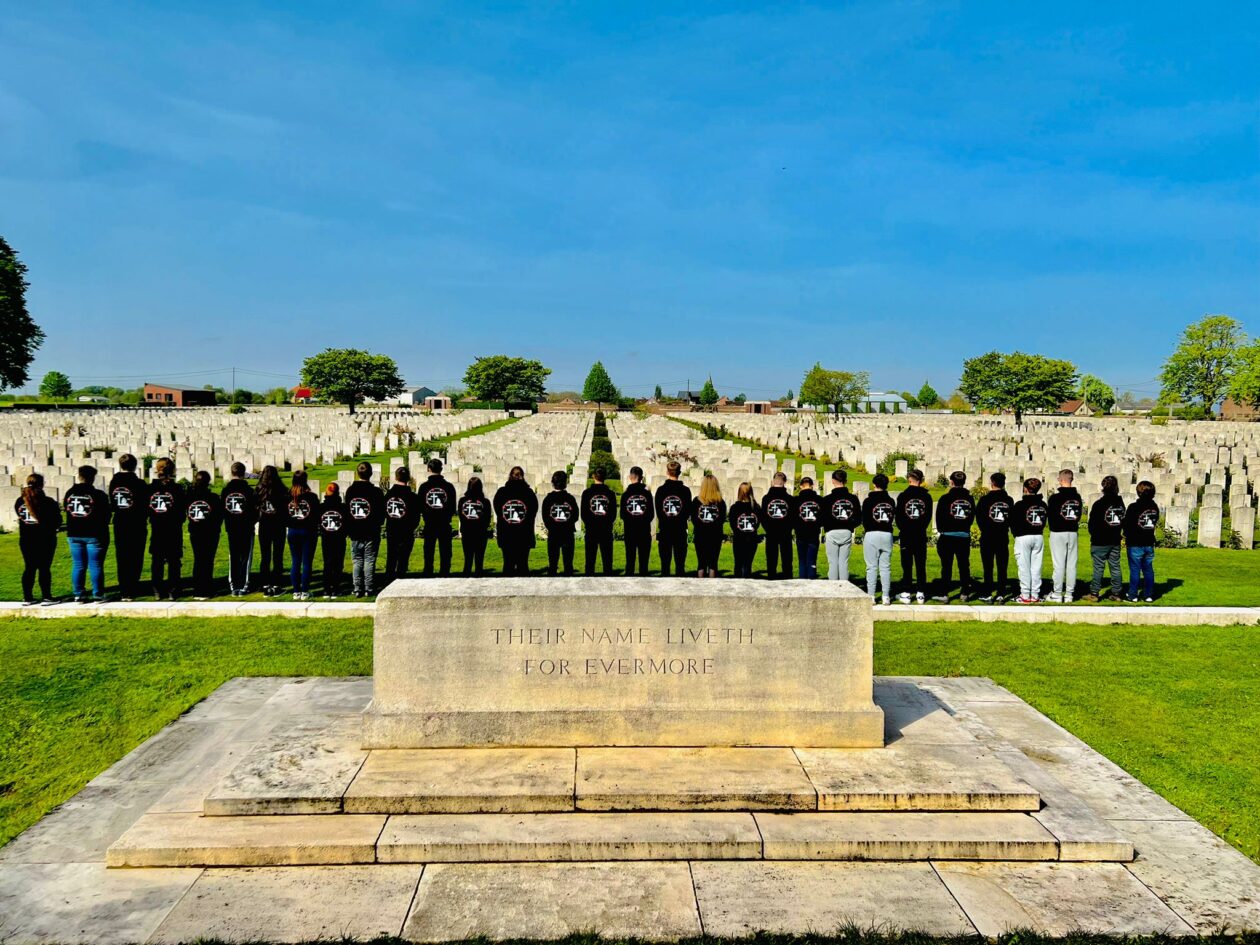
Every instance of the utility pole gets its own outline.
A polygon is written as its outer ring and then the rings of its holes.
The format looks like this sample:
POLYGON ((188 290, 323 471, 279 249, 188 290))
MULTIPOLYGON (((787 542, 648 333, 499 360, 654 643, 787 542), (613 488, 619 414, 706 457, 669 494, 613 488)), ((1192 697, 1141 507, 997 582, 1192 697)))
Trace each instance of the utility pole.
POLYGON ((232 391, 230 401, 231 404, 235 404, 236 388, 236 382, 235 377, 236 373, 236 369, 233 365, 232 370, 232 384, 231 382, 232 391))

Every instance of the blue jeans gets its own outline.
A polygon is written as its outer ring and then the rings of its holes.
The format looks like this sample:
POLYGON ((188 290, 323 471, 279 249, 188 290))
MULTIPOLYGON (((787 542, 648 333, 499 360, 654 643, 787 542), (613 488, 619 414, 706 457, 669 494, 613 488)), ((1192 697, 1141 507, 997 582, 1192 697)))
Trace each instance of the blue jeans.
POLYGON ((816 542, 797 541, 796 545, 798 558, 798 576, 803 579, 813 579, 817 577, 817 559, 820 545, 816 542))
POLYGON ((1127 552, 1130 572, 1129 589, 1129 598, 1137 598, 1140 578, 1144 587, 1143 597, 1153 597, 1154 583, 1154 547, 1142 546, 1137 547, 1129 546, 1127 552))
POLYGON ((93 590, 93 598, 98 601, 103 600, 105 589, 103 567, 106 549, 106 543, 95 537, 67 537, 72 562, 71 575, 74 598, 79 599, 86 598, 85 575, 90 573, 93 590))
POLYGON ((289 530, 288 541, 291 563, 291 585, 294 593, 304 593, 309 591, 313 560, 317 544, 317 535, 313 532, 297 531, 289 530))

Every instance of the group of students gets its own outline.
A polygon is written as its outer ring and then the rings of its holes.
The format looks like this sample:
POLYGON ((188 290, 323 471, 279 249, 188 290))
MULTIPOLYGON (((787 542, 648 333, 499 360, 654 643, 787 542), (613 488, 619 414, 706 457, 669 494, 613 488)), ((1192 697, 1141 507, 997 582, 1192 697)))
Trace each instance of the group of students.
POLYGON ((1122 598, 1121 540, 1128 546, 1130 573, 1128 600, 1153 600, 1155 534, 1160 515, 1151 482, 1138 483, 1136 502, 1126 507, 1114 476, 1107 476, 1087 517, 1070 469, 1059 472, 1059 488, 1046 502, 1040 479, 1026 479, 1018 502, 1006 492, 1003 473, 990 475, 988 491, 977 501, 966 487, 965 473, 953 472, 948 493, 934 501, 920 470, 910 470, 906 489, 893 498, 885 475, 876 475, 864 500, 849 491, 844 469, 831 473, 832 490, 824 497, 806 476, 794 494, 781 471, 759 502, 750 483, 741 483, 729 509, 715 477, 706 474, 696 496, 682 480, 680 463, 668 462, 665 481, 652 493, 639 466, 632 467, 620 499, 597 470, 578 498, 568 491, 568 474, 557 470, 541 503, 518 465, 490 499, 480 478, 470 477, 462 497, 444 476, 440 458, 427 462, 427 479, 416 486, 407 467, 397 468, 388 491, 372 482, 373 466, 362 462, 344 496, 335 482, 317 497, 303 469, 285 486, 276 467, 266 466, 253 486, 242 463, 232 464, 230 481, 215 493, 209 472, 197 471, 188 489, 176 481, 173 460, 159 459, 147 484, 136 472, 137 458, 124 454, 106 492, 96 487, 97 469, 84 465, 60 505, 44 493, 43 477, 32 474, 16 503, 26 603, 51 602, 51 567, 64 514, 74 598, 82 602, 105 600, 103 568, 112 526, 120 597, 127 601, 139 595, 147 542, 155 598, 174 600, 181 592, 185 525, 193 554, 192 585, 196 599, 211 597, 216 556, 223 532, 228 537, 228 584, 233 597, 249 594, 255 541, 260 551, 259 586, 268 597, 282 592, 284 544, 290 549, 289 579, 294 600, 309 600, 315 547, 322 547, 324 596, 340 596, 349 545, 352 594, 361 598, 375 593, 382 534, 387 548, 382 584, 407 575, 418 530, 423 534, 424 575, 450 576, 455 528, 461 538, 465 576, 482 576, 491 526, 502 553, 504 576, 527 576, 539 515, 546 533, 548 573, 573 575, 577 525, 585 530, 585 574, 612 574, 615 523, 621 518, 627 575, 647 575, 654 536, 662 576, 686 574, 689 539, 695 550, 695 575, 716 578, 721 547, 729 527, 736 577, 751 578, 758 545, 764 542, 768 578, 790 578, 796 553, 799 578, 815 579, 820 546, 826 550, 829 580, 849 580, 849 557, 861 528, 868 595, 892 603, 891 563, 895 532, 901 547, 902 603, 927 600, 926 565, 930 525, 935 524, 941 573, 935 601, 948 602, 957 567, 959 600, 969 600, 971 528, 977 525, 983 573, 982 600, 993 603, 1006 600, 1012 536, 1022 604, 1040 601, 1046 529, 1053 563, 1052 602, 1071 602, 1074 593, 1080 525, 1087 520, 1094 569, 1089 599, 1098 599, 1108 569, 1113 596, 1122 598))

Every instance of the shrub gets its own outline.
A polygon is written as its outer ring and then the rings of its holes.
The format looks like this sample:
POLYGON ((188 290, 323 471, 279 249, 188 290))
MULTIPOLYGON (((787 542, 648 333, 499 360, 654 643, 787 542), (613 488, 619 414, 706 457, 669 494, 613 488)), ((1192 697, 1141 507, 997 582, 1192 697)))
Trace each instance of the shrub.
POLYGON ((1173 548, 1184 547, 1186 544, 1185 538, 1179 530, 1165 526, 1161 534, 1156 538, 1156 547, 1163 548, 1173 548))
POLYGON ((612 445, 609 437, 605 436, 595 436, 592 440, 592 452, 604 452, 611 453, 612 449, 612 445))
POLYGON ((908 468, 914 468, 921 457, 917 453, 906 451, 895 451, 885 455, 877 464, 877 471, 893 478, 897 460, 906 460, 908 468))
POLYGON ((227 406, 227 414, 232 415, 239 415, 248 412, 246 406, 240 403, 235 403, 227 406))
POLYGON ((589 467, 591 474, 601 470, 606 480, 620 480, 620 466, 610 451, 596 450, 591 454, 589 467))

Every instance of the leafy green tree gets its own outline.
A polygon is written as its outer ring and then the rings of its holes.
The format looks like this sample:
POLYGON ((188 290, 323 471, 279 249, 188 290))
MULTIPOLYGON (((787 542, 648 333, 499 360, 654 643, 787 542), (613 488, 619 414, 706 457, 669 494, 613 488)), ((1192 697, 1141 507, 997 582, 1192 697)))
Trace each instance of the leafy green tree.
POLYGON ((937 391, 925 380, 916 397, 918 404, 925 409, 935 407, 941 405, 941 399, 937 391))
POLYGON ((962 397, 976 409, 1014 412, 1016 423, 1021 425, 1024 412, 1054 408, 1072 397, 1076 390, 1077 370, 1071 362, 1018 352, 1004 354, 994 351, 965 361, 959 388, 962 397))
POLYGON ((385 355, 374 355, 358 349, 330 349, 305 359, 301 371, 301 381, 327 400, 347 405, 351 414, 355 412, 355 406, 368 398, 380 400, 400 394, 405 385, 392 358, 385 355))
POLYGON ((1260 337, 1250 344, 1239 349, 1228 392, 1231 399, 1242 405, 1260 405, 1260 337))
POLYGON ((902 390, 901 395, 906 402, 907 407, 911 409, 918 409, 921 405, 916 396, 911 392, 902 390))
POLYGON ((1186 327, 1177 346, 1165 362, 1161 374, 1161 402, 1167 404, 1179 401, 1187 404, 1197 402, 1210 414, 1214 406, 1221 401, 1229 389, 1230 377, 1241 348, 1247 343, 1246 333, 1238 321, 1227 315, 1206 316, 1198 322, 1186 327))
POLYGON ((620 399, 620 393, 600 360, 592 365, 584 384, 582 394, 582 400, 596 402, 597 406, 607 403, 615 403, 620 399))
POLYGON ((699 396, 699 401, 701 405, 706 407, 715 405, 720 398, 710 376, 706 381, 701 390, 699 396))
POLYGON ((291 398, 291 392, 284 388, 278 387, 270 390, 263 395, 263 400, 266 404, 273 405, 280 405, 288 403, 291 398))
POLYGON ((45 374, 40 384, 39 391, 41 396, 48 399, 65 399, 71 396, 73 388, 69 376, 59 371, 50 371, 45 374))
POLYGON ((1099 378, 1093 375, 1085 375, 1081 378, 1078 393, 1079 397, 1091 408, 1106 413, 1110 413, 1116 402, 1116 396, 1112 387, 1099 378))
POLYGON ((463 380, 470 394, 477 400, 522 403, 536 403, 545 397, 545 382, 551 371, 539 361, 504 355, 494 355, 476 358, 466 370, 463 380))
POLYGON ((852 372, 824 369, 820 363, 816 363, 806 374, 802 383, 800 398, 802 402, 819 408, 834 408, 837 414, 841 413, 842 405, 864 398, 869 393, 869 376, 867 372, 852 372))
POLYGON ((664 397, 661 385, 657 384, 654 391, 654 399, 659 402, 659 401, 663 400, 664 397))
POLYGON ((747 398, 745 394, 741 392, 732 399, 732 403, 742 406, 747 402, 747 398))
POLYGON ((25 277, 27 268, 4 238, 0 236, 0 391, 24 385, 29 379, 28 369, 45 336, 43 332, 31 318, 26 307, 25 294, 29 284, 25 277))

